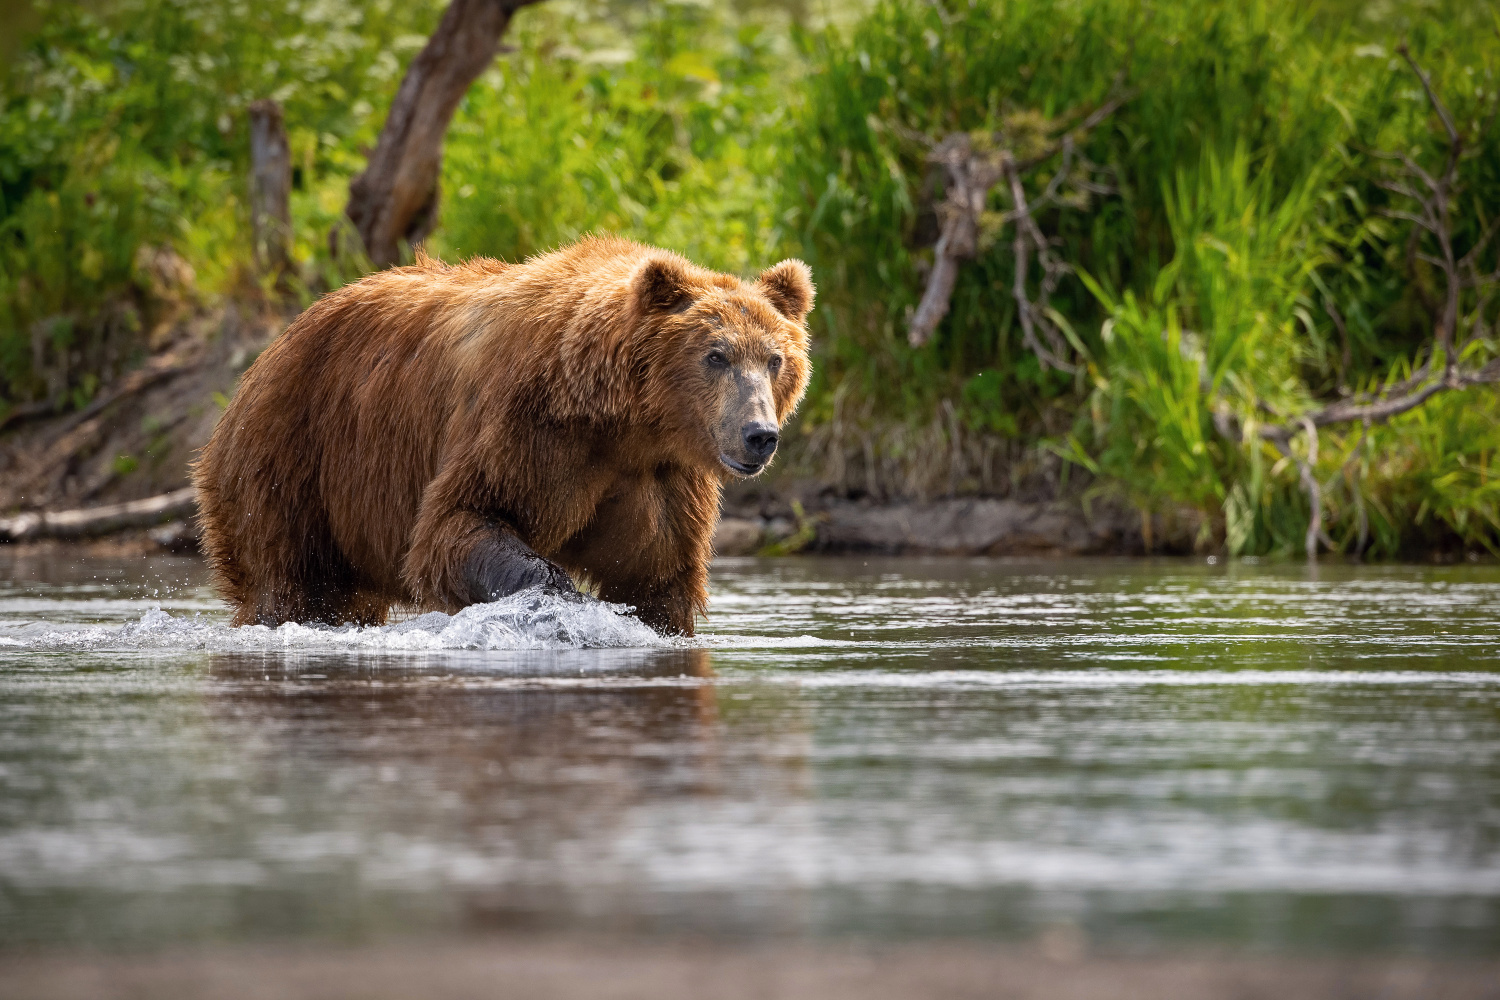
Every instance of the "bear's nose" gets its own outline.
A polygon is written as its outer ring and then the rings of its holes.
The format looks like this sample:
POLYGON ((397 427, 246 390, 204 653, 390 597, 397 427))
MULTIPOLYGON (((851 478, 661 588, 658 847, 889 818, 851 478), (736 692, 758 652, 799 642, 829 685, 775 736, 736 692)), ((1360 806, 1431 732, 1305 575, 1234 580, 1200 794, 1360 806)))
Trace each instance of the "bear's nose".
POLYGON ((743 438, 748 455, 761 462, 766 461, 776 449, 779 439, 778 431, 772 424, 757 422, 746 425, 743 431, 743 438))

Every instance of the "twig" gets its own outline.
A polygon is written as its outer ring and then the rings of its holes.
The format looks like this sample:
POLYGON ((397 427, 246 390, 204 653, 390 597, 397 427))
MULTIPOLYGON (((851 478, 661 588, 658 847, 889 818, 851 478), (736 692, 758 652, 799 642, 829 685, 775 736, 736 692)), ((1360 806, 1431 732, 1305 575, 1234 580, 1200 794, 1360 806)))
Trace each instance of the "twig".
POLYGON ((1294 463, 1299 471, 1299 477, 1310 501, 1310 517, 1305 539, 1306 556, 1310 562, 1316 560, 1318 543, 1322 534, 1322 490, 1313 471, 1318 459, 1318 435, 1305 417, 1302 421, 1307 433, 1308 455, 1306 460, 1299 458, 1292 449, 1288 440, 1274 440, 1275 446, 1286 458, 1294 463))
POLYGON ((48 416, 55 412, 56 407, 52 400, 44 400, 36 402, 23 404, 12 407, 0 416, 0 429, 3 429, 12 422, 19 423, 48 416))
POLYGON ((1050 296, 1067 267, 1051 253, 1027 205, 1019 171, 1008 157, 1003 160, 1003 169, 1008 180, 1015 208, 1014 267, 1013 294, 1023 332, 1023 342, 1036 356, 1044 371, 1051 367, 1070 373, 1076 372, 1075 367, 1062 359, 1061 355, 1066 353, 1066 343, 1045 313, 1050 296), (1027 289, 1028 262, 1034 247, 1043 270, 1038 306, 1030 301, 1027 289), (1044 346, 1036 336, 1039 328, 1049 343, 1044 346))
POLYGON ((1398 45, 1397 50, 1420 80, 1427 97, 1445 128, 1449 138, 1450 149, 1457 150, 1461 144, 1461 138, 1456 128, 1450 113, 1433 89, 1428 75, 1423 71, 1410 54, 1408 44, 1404 41, 1398 45))

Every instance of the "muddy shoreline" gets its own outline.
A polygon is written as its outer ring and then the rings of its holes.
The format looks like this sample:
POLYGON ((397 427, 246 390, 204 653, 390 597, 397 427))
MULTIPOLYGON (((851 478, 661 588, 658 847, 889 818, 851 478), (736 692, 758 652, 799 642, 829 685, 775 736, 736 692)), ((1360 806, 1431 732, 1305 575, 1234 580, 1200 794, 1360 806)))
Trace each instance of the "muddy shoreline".
POLYGON ((715 537, 715 548, 719 555, 778 554, 801 551, 836 554, 1006 556, 1139 554, 1143 552, 1139 515, 1122 511, 1114 506, 1085 505, 1072 500, 1026 501, 1007 498, 961 497, 926 501, 888 501, 854 500, 825 495, 793 500, 775 495, 754 503, 736 503, 729 497, 715 537))
POLYGON ((691 998, 695 1000, 817 996, 826 1000, 999 997, 1021 1000, 1117 1000, 1170 997, 1180 1000, 1354 1000, 1358 998, 1465 1000, 1500 997, 1500 965, 1492 960, 1436 960, 1408 956, 1270 957, 1210 951, 1163 955, 1088 955, 1071 934, 1055 933, 1026 946, 974 942, 856 943, 641 941, 555 937, 512 937, 426 945, 210 947, 134 956, 68 952, 0 955, 0 978, 13 1000, 112 1000, 189 997, 205 1000, 351 998, 378 1000, 424 996, 466 997, 691 998))

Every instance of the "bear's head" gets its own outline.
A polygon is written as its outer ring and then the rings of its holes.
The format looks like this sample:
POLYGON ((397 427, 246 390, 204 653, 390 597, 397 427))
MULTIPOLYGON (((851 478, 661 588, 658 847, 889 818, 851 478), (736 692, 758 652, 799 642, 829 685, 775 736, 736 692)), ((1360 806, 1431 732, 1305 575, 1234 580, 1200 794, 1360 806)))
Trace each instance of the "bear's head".
POLYGON ((815 291, 808 266, 792 258, 763 271, 753 283, 696 267, 666 252, 647 258, 636 270, 631 283, 642 333, 636 361, 656 410, 655 423, 669 433, 674 454, 731 477, 751 477, 763 470, 775 453, 783 425, 802 398, 810 376, 809 341, 805 320, 813 304, 815 291))

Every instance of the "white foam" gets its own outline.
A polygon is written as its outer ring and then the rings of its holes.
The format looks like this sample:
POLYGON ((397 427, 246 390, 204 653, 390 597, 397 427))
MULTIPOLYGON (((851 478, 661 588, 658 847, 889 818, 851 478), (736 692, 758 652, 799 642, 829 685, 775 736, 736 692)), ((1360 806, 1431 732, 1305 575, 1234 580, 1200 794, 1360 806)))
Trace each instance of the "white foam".
POLYGON ((490 603, 468 606, 452 616, 434 611, 392 625, 335 627, 287 623, 275 628, 255 625, 236 627, 200 615, 177 617, 154 605, 137 621, 120 626, 82 626, 67 628, 41 623, 18 627, 0 639, 0 645, 38 651, 84 650, 93 651, 181 650, 240 651, 365 651, 502 650, 661 647, 672 643, 629 614, 631 608, 587 598, 562 598, 533 588, 490 603))

